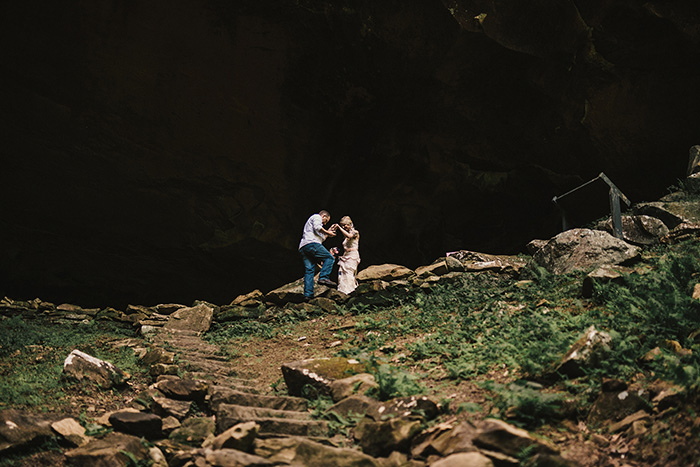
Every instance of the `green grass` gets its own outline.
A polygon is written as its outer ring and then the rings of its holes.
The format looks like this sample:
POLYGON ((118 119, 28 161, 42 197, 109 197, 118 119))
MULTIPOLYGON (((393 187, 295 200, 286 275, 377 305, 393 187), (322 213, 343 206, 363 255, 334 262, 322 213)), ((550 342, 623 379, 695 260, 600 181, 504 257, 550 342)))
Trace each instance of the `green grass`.
POLYGON ((19 316, 0 320, 0 408, 13 407, 31 407, 43 410, 50 410, 68 403, 68 394, 74 383, 61 378, 64 360, 72 350, 77 349, 96 357, 109 361, 127 373, 134 374, 143 371, 138 365, 133 351, 125 348, 116 351, 107 344, 111 339, 135 336, 133 329, 104 321, 84 323, 80 322, 63 322, 19 316))

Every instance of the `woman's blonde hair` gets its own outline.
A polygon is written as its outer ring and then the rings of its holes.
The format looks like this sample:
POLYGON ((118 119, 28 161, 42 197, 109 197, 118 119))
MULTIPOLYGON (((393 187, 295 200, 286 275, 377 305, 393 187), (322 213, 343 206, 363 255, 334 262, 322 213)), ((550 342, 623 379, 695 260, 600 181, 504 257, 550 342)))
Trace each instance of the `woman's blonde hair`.
POLYGON ((349 216, 345 216, 341 218, 339 223, 342 225, 346 225, 348 224, 352 225, 353 224, 352 220, 349 216))

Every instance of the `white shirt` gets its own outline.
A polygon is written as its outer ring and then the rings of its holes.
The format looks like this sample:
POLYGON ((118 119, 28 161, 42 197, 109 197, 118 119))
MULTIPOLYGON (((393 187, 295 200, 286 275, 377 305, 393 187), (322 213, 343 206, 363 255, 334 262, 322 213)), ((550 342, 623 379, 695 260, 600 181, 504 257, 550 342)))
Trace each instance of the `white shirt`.
POLYGON ((322 243, 328 236, 321 231, 323 227, 323 222, 320 214, 314 214, 309 218, 304 226, 301 240, 298 248, 300 249, 304 246, 311 243, 322 243))

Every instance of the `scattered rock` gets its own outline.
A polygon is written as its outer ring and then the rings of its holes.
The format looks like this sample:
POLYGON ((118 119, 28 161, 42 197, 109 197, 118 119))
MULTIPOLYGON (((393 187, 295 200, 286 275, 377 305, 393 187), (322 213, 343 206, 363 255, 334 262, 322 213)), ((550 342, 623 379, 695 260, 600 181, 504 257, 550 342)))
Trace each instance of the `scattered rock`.
POLYGON ((682 224, 696 224, 700 223, 700 205, 697 201, 684 199, 672 200, 665 198, 659 201, 649 202, 636 204, 633 208, 634 213, 640 215, 645 215, 659 219, 670 229, 672 230, 682 224))
POLYGON ((415 270, 416 275, 421 278, 424 278, 435 275, 436 276, 441 276, 448 273, 449 271, 446 261, 442 260, 443 261, 438 261, 430 265, 423 266, 419 267, 415 270))
POLYGON ((55 436, 51 427, 52 423, 57 422, 60 416, 54 415, 42 415, 27 413, 12 409, 0 411, 0 453, 9 449, 21 447, 33 444, 38 444, 55 436))
POLYGON ((85 428, 73 418, 65 418, 65 419, 57 421, 51 424, 52 429, 75 447, 78 447, 88 443, 91 439, 86 434, 85 428))
POLYGON ((628 428, 635 422, 643 420, 650 420, 650 416, 645 410, 640 410, 618 422, 614 423, 610 425, 608 431, 611 433, 615 433, 624 430, 628 428))
POLYGON ((596 330, 592 325, 571 347, 556 367, 553 374, 561 374, 573 378, 583 376, 583 368, 592 368, 598 365, 602 360, 610 349, 612 339, 609 334, 602 332, 596 330))
POLYGON ((378 387, 378 386, 373 375, 366 373, 360 373, 346 378, 335 380, 330 383, 330 388, 331 396, 334 402, 337 402, 354 394, 363 394, 369 389, 378 387))
POLYGON ((201 303, 195 306, 186 308, 181 308, 170 315, 168 321, 164 327, 171 330, 181 330, 201 332, 207 331, 210 327, 214 313, 214 308, 204 303, 201 303))
POLYGON ((345 418, 363 416, 369 413, 375 413, 380 403, 375 399, 365 396, 356 394, 344 398, 329 408, 326 412, 333 412, 345 418))
POLYGON ((443 457, 456 453, 477 451, 477 448, 473 445, 473 440, 477 432, 476 428, 471 424, 467 422, 462 422, 456 425, 450 422, 446 422, 433 426, 416 437, 411 448, 411 453, 414 458, 427 458, 432 455, 437 455, 443 457))
POLYGON ((209 417, 192 417, 183 421, 181 426, 170 433, 169 439, 176 443, 198 447, 208 438, 214 438, 215 428, 215 422, 213 418, 209 417))
POLYGON ((418 420, 411 420, 402 418, 390 419, 386 421, 375 421, 370 418, 366 417, 356 426, 354 434, 364 452, 372 456, 387 456, 393 451, 408 452, 413 437, 421 431, 421 422, 418 420))
POLYGON ((616 270, 614 266, 606 265, 597 268, 588 274, 584 279, 582 285, 582 296, 586 298, 592 297, 595 284, 599 284, 603 283, 612 282, 622 283, 622 274, 616 270))
POLYGON ((431 464, 431 467, 493 467, 494 463, 489 458, 478 452, 463 452, 450 455, 431 464))
POLYGON ((233 300, 229 305, 234 305, 246 307, 247 306, 257 306, 264 298, 264 294, 259 290, 257 289, 247 294, 240 295, 233 300))
POLYGON ((63 372, 65 376, 81 381, 85 380, 93 382, 103 388, 109 388, 116 386, 122 385, 131 377, 112 364, 89 355, 76 349, 71 352, 64 362, 63 368, 63 372))
POLYGON ((535 453, 558 454, 558 450, 555 446, 540 439, 536 439, 525 430, 516 427, 500 420, 492 419, 485 419, 478 428, 477 434, 473 441, 475 445, 486 450, 499 452, 509 456, 517 457, 524 449, 531 449, 535 453))
POLYGON ((255 454, 264 458, 278 465, 319 466, 348 467, 381 467, 380 463, 375 459, 354 449, 331 447, 307 439, 295 437, 260 439, 255 440, 255 454))
POLYGON ((113 432, 100 439, 96 439, 82 446, 65 453, 67 464, 78 467, 91 466, 96 466, 115 467, 127 465, 133 460, 138 461, 146 461, 150 457, 149 452, 138 437, 121 433, 113 432))
POLYGON ((580 228, 565 231, 552 238, 548 243, 533 255, 533 260, 538 264, 554 274, 564 274, 579 270, 584 270, 608 264, 620 264, 637 258, 640 252, 639 248, 614 237, 607 232, 580 228))
POLYGON ((165 417, 172 416, 179 420, 183 420, 188 413, 189 413, 192 406, 192 401, 184 401, 171 399, 163 397, 153 397, 152 410, 158 415, 165 417))
MULTIPOLYGON (((637 215, 633 216, 621 216, 622 239, 627 242, 639 246, 645 246, 659 243, 663 237, 669 233, 669 228, 659 219, 645 215, 637 215)), ((609 219, 598 224, 597 229, 606 231, 614 235, 612 221, 613 220, 609 219)))
POLYGON ((621 391, 603 391, 598 397, 592 405, 587 418, 588 423, 593 425, 618 421, 641 410, 645 410, 650 407, 648 391, 638 388, 629 388, 621 391))
POLYGON ((109 416, 109 422, 114 429, 121 432, 140 437, 144 437, 148 439, 157 439, 162 437, 162 419, 158 416, 154 414, 129 411, 118 411, 109 416))
POLYGON ((167 351, 159 347, 155 347, 148 350, 144 356, 140 359, 140 363, 144 365, 150 366, 159 363, 168 365, 169 364, 173 364, 175 357, 174 352, 167 351))
POLYGON ((214 438, 212 444, 212 448, 216 450, 227 448, 245 452, 252 452, 254 442, 257 437, 260 426, 255 422, 251 421, 238 424, 226 430, 214 438))
POLYGON ((353 359, 347 359, 339 357, 333 358, 313 359, 293 362, 284 364, 281 367, 284 379, 290 395, 304 397, 308 395, 306 387, 312 388, 319 394, 331 395, 331 384, 338 379, 343 379, 364 372, 365 366, 358 361, 353 359))
POLYGON ((380 280, 389 282, 395 280, 399 280, 407 278, 414 275, 414 271, 401 265, 393 264, 383 264, 381 265, 372 265, 358 272, 357 276, 357 280, 361 282, 380 280))
POLYGON ((205 397, 208 393, 209 385, 206 381, 200 380, 195 380, 176 378, 167 378, 161 380, 154 384, 154 388, 159 391, 165 396, 169 398, 184 401, 195 401, 200 403, 204 402, 205 397))

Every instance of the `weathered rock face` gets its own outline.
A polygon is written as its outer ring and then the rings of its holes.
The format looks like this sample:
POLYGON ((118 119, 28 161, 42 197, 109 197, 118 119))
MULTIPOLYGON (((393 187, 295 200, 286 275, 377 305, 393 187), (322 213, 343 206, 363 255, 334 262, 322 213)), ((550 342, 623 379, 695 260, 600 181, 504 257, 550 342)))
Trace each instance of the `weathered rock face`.
POLYGON ((303 223, 310 214, 326 207, 336 220, 349 213, 363 233, 363 264, 398 263, 413 267, 458 248, 512 254, 532 239, 555 235, 558 224, 550 199, 604 170, 633 202, 655 198, 686 171, 688 148, 697 143, 700 65, 700 22, 694 2, 554 1, 517 2, 476 0, 353 2, 176 0, 141 3, 73 0, 38 7, 20 1, 2 6, 0 37, 4 42, 0 88, 3 161, 0 221, 0 293, 90 304, 153 303, 174 300, 189 304, 196 298, 221 303, 258 287, 268 291, 303 274, 296 247, 303 223))

